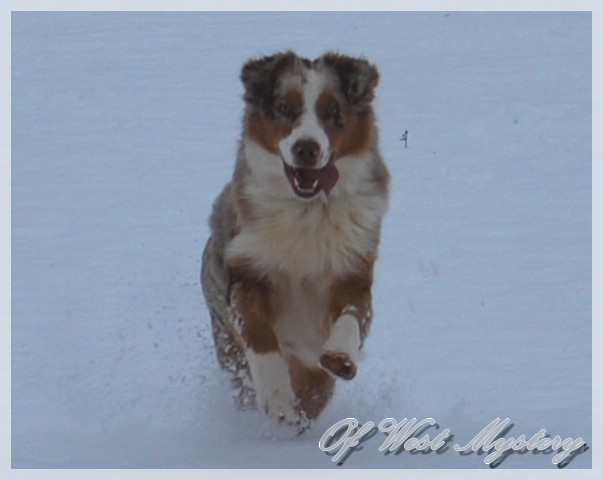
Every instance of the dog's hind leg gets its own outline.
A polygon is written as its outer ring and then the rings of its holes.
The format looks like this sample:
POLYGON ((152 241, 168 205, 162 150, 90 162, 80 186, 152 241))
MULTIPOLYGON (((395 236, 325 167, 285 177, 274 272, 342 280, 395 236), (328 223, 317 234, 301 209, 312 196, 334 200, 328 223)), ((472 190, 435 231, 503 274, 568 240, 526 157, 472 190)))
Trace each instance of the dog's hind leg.
POLYGON ((228 372, 233 389, 235 394, 234 399, 237 407, 243 410, 255 409, 255 393, 252 384, 248 362, 244 352, 236 338, 236 334, 233 334, 225 325, 223 321, 212 310, 211 314, 212 330, 214 340, 216 356, 221 369, 228 372))
POLYGON ((255 409, 255 395, 250 376, 249 366, 244 352, 243 341, 233 327, 236 320, 236 315, 233 310, 228 304, 227 299, 228 281, 226 272, 221 266, 219 256, 214 249, 212 236, 210 237, 204 250, 201 273, 201 282, 205 299, 210 312, 212 332, 216 356, 221 369, 227 372, 235 394, 234 398, 237 406, 242 409, 255 409))

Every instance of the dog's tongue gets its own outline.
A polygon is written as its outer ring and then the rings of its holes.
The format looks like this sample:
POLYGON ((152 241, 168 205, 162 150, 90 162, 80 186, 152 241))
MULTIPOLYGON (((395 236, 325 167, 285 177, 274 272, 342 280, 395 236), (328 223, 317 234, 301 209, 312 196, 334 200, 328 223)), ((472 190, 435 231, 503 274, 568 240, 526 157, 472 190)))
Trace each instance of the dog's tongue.
POLYGON ((333 162, 329 161, 326 166, 321 169, 295 169, 295 175, 297 178, 300 185, 305 188, 311 188, 318 180, 318 186, 328 195, 337 182, 339 176, 338 171, 333 162))
POLYGON ((339 174, 337 168, 330 159, 326 166, 320 169, 304 168, 296 168, 289 165, 283 160, 284 170, 293 190, 299 197, 308 199, 314 197, 322 190, 328 195, 338 181, 339 174))

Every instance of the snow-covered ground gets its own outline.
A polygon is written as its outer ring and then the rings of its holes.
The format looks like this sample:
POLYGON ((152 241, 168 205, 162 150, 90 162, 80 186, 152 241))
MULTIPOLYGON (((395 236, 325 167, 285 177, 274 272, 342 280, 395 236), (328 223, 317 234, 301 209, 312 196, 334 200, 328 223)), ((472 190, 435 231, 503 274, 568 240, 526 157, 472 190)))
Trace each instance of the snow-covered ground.
MULTIPOLYGON (((514 426, 505 436, 533 435, 543 428, 553 436, 582 438, 592 446, 591 406, 591 15, 587 13, 13 13, 12 22, 12 468, 470 468, 487 469, 483 455, 460 455, 452 445, 467 443, 494 418, 510 418, 514 426), (197 279, 211 203, 231 174, 240 131, 241 93, 238 71, 247 58, 290 48, 312 58, 330 49, 367 57, 381 67, 377 103, 383 151, 393 176, 393 194, 383 236, 374 291, 376 318, 357 379, 339 384, 335 400, 309 433, 297 438, 290 430, 269 425, 258 413, 235 411, 214 358, 207 314, 197 279), (382 432, 370 438, 339 467, 317 445, 326 429, 346 416, 377 423, 386 418, 434 418, 440 427, 427 430, 433 437, 447 427, 455 437, 441 454, 381 454, 382 432), (399 138, 408 129, 408 149, 399 138)), ((550 453, 511 454, 499 468, 555 469, 550 453)), ((567 469, 591 467, 592 448, 575 458, 567 469)))

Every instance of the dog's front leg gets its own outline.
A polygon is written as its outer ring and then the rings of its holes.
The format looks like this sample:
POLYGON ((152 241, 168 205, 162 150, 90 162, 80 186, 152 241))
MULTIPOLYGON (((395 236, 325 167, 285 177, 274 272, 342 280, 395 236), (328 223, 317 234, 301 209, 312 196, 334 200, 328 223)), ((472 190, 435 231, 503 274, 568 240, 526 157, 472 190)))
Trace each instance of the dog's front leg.
POLYGON ((355 377, 361 349, 368 332, 372 318, 371 299, 371 283, 369 279, 353 278, 336 282, 331 292, 329 328, 329 334, 322 348, 320 359, 321 366, 338 377, 349 380, 355 377))
POLYGON ((256 395, 257 407, 261 409, 270 417, 284 423, 300 425, 301 419, 299 414, 296 410, 297 401, 291 385, 288 363, 280 351, 278 339, 273 328, 274 322, 268 287, 261 282, 248 280, 239 280, 232 285, 230 296, 231 305, 237 314, 238 320, 238 329, 245 344, 245 352, 256 395))

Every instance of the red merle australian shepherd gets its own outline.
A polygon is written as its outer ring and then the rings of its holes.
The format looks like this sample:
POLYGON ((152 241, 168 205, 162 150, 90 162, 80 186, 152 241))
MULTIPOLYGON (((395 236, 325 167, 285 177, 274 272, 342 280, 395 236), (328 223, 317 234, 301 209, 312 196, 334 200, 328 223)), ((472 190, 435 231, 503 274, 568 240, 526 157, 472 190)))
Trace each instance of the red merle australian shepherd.
POLYGON ((303 430, 323 411, 333 394, 336 377, 347 380, 355 377, 360 353, 372 319, 371 288, 382 219, 387 207, 389 174, 378 150, 378 134, 371 102, 379 77, 375 67, 363 59, 328 53, 313 61, 287 52, 248 61, 241 71, 245 104, 242 139, 233 177, 216 200, 210 221, 211 235, 204 251, 201 280, 211 319, 216 351, 220 366, 231 374, 240 408, 260 408, 270 417, 303 430))

